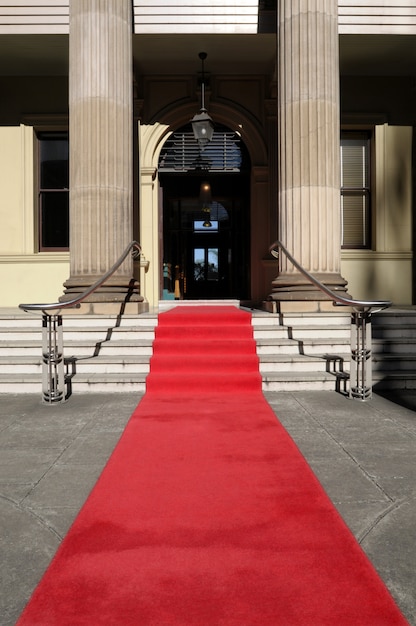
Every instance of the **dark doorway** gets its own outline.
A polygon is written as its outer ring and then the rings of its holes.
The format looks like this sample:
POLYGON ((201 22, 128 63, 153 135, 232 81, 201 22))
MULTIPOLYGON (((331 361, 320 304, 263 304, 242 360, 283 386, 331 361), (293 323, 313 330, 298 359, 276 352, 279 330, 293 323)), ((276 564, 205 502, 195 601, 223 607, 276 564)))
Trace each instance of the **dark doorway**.
POLYGON ((248 299, 250 282, 249 269, 250 264, 249 237, 250 228, 249 219, 249 173, 243 164, 247 165, 247 158, 243 158, 239 138, 232 143, 229 138, 235 134, 228 130, 228 142, 232 147, 234 159, 228 158, 228 168, 224 168, 224 159, 219 153, 225 149, 224 132, 216 131, 213 144, 201 154, 195 151, 195 142, 190 132, 186 138, 193 152, 186 162, 182 130, 176 134, 177 139, 161 154, 159 180, 163 191, 163 288, 162 299, 222 299, 227 298, 248 299), (170 156, 179 142, 182 150, 174 168, 170 156), (234 156, 238 153, 238 161, 234 156))

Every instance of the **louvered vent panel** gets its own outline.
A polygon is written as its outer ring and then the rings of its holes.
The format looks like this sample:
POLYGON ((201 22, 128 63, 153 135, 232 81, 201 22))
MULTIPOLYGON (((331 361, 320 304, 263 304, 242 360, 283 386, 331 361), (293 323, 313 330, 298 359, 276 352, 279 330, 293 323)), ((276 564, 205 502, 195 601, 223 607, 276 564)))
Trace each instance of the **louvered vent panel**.
POLYGON ((214 132, 213 139, 205 148, 201 150, 191 131, 174 133, 166 142, 162 151, 159 163, 159 171, 164 172, 184 172, 196 170, 239 172, 242 164, 242 157, 239 137, 233 132, 214 132))

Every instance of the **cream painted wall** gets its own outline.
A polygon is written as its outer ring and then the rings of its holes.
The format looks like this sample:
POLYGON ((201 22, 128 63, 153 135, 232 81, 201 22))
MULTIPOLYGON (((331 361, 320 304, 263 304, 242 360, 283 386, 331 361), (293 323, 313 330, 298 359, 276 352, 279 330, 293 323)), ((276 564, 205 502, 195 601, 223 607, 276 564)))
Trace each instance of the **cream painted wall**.
POLYGON ((375 186, 373 214, 373 235, 374 243, 373 250, 356 251, 352 250, 343 250, 341 256, 341 273, 348 282, 348 291, 354 298, 373 299, 390 299, 396 305, 412 305, 412 227, 412 128, 408 127, 389 126, 385 124, 376 127, 375 136, 375 186))
POLYGON ((384 299, 391 300, 395 306, 411 305, 412 265, 412 253, 398 255, 392 254, 350 253, 342 253, 341 267, 342 275, 348 282, 348 293, 355 298, 362 299, 384 299))
POLYGON ((22 303, 28 304, 35 303, 55 303, 63 293, 63 284, 69 275, 69 253, 64 253, 48 255, 50 254, 19 256, 0 256, 0 282, 1 286, 0 307, 16 307, 22 303))
POLYGON ((13 127, 0 127, 0 222, 2 226, 0 233, 0 307, 14 307, 23 302, 27 303, 40 302, 44 303, 55 302, 63 292, 63 283, 69 275, 69 253, 37 253, 35 248, 34 193, 34 162, 33 127, 21 125, 13 127))
POLYGON ((376 191, 375 239, 376 251, 396 252, 400 251, 405 252, 410 250, 412 246, 412 127, 389 126, 385 124, 376 128, 375 144, 376 150, 376 191))
POLYGON ((25 249, 24 233, 25 225, 25 189, 23 184, 25 168, 25 152, 30 151, 31 143, 25 140, 25 127, 0 127, 0 214, 2 226, 0 233, 0 251, 7 254, 22 253, 25 249))
POLYGON ((156 306, 160 298, 160 287, 161 281, 160 268, 162 240, 159 219, 159 190, 157 176, 157 170, 159 154, 165 140, 169 133, 167 125, 156 123, 154 124, 139 124, 138 128, 139 146, 140 206, 140 241, 142 248, 142 254, 149 263, 148 272, 142 273, 141 292, 150 307, 156 306))

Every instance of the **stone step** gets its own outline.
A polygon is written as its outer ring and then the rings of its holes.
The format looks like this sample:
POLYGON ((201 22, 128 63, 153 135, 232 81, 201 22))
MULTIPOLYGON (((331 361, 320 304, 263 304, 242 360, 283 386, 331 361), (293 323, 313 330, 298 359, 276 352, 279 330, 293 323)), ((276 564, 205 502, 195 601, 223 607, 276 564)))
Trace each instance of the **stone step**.
POLYGON ((349 351, 349 342, 335 340, 330 338, 328 339, 323 338, 313 340, 273 339, 257 339, 257 352, 259 356, 269 354, 292 354, 319 355, 329 353, 337 354, 349 351))
POLYGON ((373 372, 380 371, 386 372, 399 371, 403 372, 406 371, 406 374, 412 370, 416 371, 416 354, 408 354, 404 355, 394 354, 373 354, 373 372))
POLYGON ((101 344, 99 354, 103 356, 115 356, 119 358, 123 356, 133 356, 138 355, 151 357, 153 350, 153 341, 148 339, 138 340, 139 339, 129 340, 112 340, 101 344))
MULTIPOLYGON (((125 315, 121 316, 111 315, 87 315, 83 316, 79 315, 70 315, 66 314, 62 316, 63 322, 63 328, 67 327, 80 328, 91 328, 122 327, 127 326, 136 327, 147 326, 154 327, 157 323, 157 314, 152 314, 144 313, 139 315, 125 315)), ((42 314, 36 316, 24 313, 6 314, 0 312, 0 330, 6 326, 13 328, 42 328, 42 314)))
MULTIPOLYGON (((253 334, 256 339, 283 339, 287 338, 301 340, 327 337, 333 335, 338 339, 342 338, 349 342, 350 334, 350 327, 329 327, 305 326, 301 328, 287 328, 283 326, 264 326, 253 329, 253 334)), ((155 333, 154 326, 138 326, 126 325, 119 327, 101 327, 83 326, 78 327, 67 325, 63 327, 63 341, 74 341, 85 335, 93 342, 112 337, 121 336, 126 339, 140 337, 153 339, 155 333)), ((17 327, 0 325, 0 341, 22 340, 30 341, 42 339, 42 327, 17 327)))
POLYGON ((5 356, 0 356, 0 374, 12 374, 18 376, 23 376, 26 374, 35 374, 40 375, 42 370, 42 359, 39 354, 36 356, 15 356, 11 357, 5 356))
POLYGON ((390 308, 372 315, 371 321, 373 327, 384 326, 412 325, 416 324, 416 309, 400 310, 394 308, 390 308))
POLYGON ((350 326, 307 326, 297 327, 299 328, 280 326, 281 327, 266 326, 258 328, 254 327, 253 333, 256 340, 264 339, 287 338, 298 340, 316 339, 327 338, 332 336, 337 338, 338 342, 341 339, 349 343, 351 334, 350 326))
POLYGON ((329 357, 323 354, 318 356, 294 355, 264 355, 260 357, 259 369, 262 374, 266 375, 271 372, 285 372, 289 371, 294 373, 313 372, 331 372, 334 368, 334 361, 339 370, 340 364, 346 372, 349 371, 350 354, 344 354, 332 355, 329 357))
MULTIPOLYGON (((146 375, 135 373, 102 373, 78 373, 70 381, 71 393, 84 393, 89 391, 94 392, 120 393, 133 392, 144 393, 146 387, 145 383, 146 375)), ((281 372, 269 372, 263 378, 263 391, 272 391, 317 390, 335 390, 338 384, 336 376, 330 373, 322 372, 304 372, 300 381, 299 373, 281 372)), ((0 393, 33 393, 41 395, 42 389, 41 378, 39 374, 25 374, 18 377, 10 374, 0 374, 0 393)))
POLYGON ((333 391, 338 390, 343 391, 343 381, 333 374, 328 372, 303 372, 301 382, 298 371, 294 373, 288 372, 268 372, 263 378, 263 391, 296 391, 300 389, 305 390, 322 390, 333 391))
MULTIPOLYGON (((341 362, 344 371, 349 372, 349 354, 340 354, 335 357, 331 355, 322 355, 315 357, 300 355, 289 356, 285 355, 266 355, 260 358, 260 372, 266 377, 271 373, 290 372, 294 373, 311 372, 331 372, 334 358, 336 358, 338 369, 341 362)), ((97 357, 67 359, 66 366, 68 371, 76 371, 76 374, 96 373, 124 373, 145 374, 149 373, 149 358, 136 356, 132 357, 124 356, 95 356, 97 357)), ((40 375, 42 368, 42 359, 24 356, 15 358, 11 360, 7 358, 0 358, 0 374, 12 374, 16 375, 35 374, 40 375)), ((395 357, 387 357, 381 360, 373 358, 373 375, 379 378, 382 373, 390 374, 395 372, 404 371, 410 375, 416 371, 416 354, 405 360, 395 357)))
POLYGON ((416 342, 416 325, 402 325, 400 324, 396 326, 389 325, 385 326, 372 326, 372 337, 376 339, 385 340, 394 340, 402 338, 410 338, 416 342))
MULTIPOLYGON (((152 353, 152 347, 153 341, 149 339, 138 340, 140 339, 112 340, 101 342, 95 343, 91 341, 80 339, 76 341, 64 343, 64 357, 69 358, 73 356, 80 357, 92 357, 98 354, 116 355, 120 358, 124 355, 150 356, 152 353)), ((41 357, 42 353, 42 344, 39 339, 38 341, 6 341, 0 343, 0 357, 7 357, 11 359, 18 356, 26 356, 41 357)))
POLYGON ((397 389, 416 390, 416 370, 411 371, 407 371, 405 377, 402 371, 391 372, 377 371, 373 371, 373 386, 374 390, 393 390, 397 389))
POLYGON ((26 372, 18 375, 11 373, 0 373, 0 393, 24 394, 26 393, 39 394, 41 397, 42 391, 41 375, 37 373, 26 373, 26 372))
POLYGON ((265 312, 253 310, 249 311, 252 315, 252 323, 254 328, 264 325, 274 325, 290 327, 312 326, 325 327, 329 325, 337 327, 341 325, 350 326, 350 314, 341 312, 339 309, 334 309, 334 313, 295 313, 273 314, 265 312))
MULTIPOLYGON (((126 339, 140 337, 154 339, 154 327, 150 326, 145 326, 135 327, 131 326, 100 328, 102 327, 79 327, 65 326, 63 329, 63 337, 64 341, 75 341, 81 337, 85 337, 93 342, 102 341, 113 336, 122 336, 126 339)), ((23 340, 28 341, 42 340, 42 328, 3 326, 0 325, 0 342, 5 341, 23 340)))
POLYGON ((394 340, 386 340, 374 338, 372 340, 372 351, 374 355, 384 355, 395 354, 405 359, 406 355, 410 356, 416 353, 416 339, 406 338, 402 338, 394 340))
MULTIPOLYGON (((149 356, 145 356, 135 355, 131 357, 125 355, 121 356, 103 356, 99 355, 92 357, 70 357, 65 359, 66 368, 70 371, 83 372, 89 372, 120 373, 124 372, 143 373, 147 374, 149 371, 149 356)), ((0 357, 0 374, 24 374, 41 373, 42 369, 43 361, 41 357, 23 356, 17 356, 12 359, 8 357, 0 357)))
MULTIPOLYGON (((71 393, 102 392, 110 393, 123 392, 133 392, 144 393, 146 375, 142 374, 129 373, 129 374, 110 373, 102 374, 93 373, 91 374, 80 374, 70 380, 71 393)), ((0 374, 0 393, 29 393, 42 394, 42 385, 40 376, 36 374, 28 374, 18 377, 8 374, 0 374)))
POLYGON ((21 357, 25 356, 29 357, 38 358, 42 357, 42 344, 40 339, 35 341, 4 341, 0 342, 0 357, 5 358, 13 359, 16 357, 21 357))

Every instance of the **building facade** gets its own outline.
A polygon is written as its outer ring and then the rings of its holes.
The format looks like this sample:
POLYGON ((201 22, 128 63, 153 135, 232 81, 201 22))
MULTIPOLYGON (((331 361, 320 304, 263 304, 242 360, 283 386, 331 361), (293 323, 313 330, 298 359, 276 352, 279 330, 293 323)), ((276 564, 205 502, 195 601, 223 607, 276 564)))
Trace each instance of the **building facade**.
POLYGON ((0 271, 3 306, 13 307, 22 302, 51 302, 77 294, 108 270, 133 238, 142 244, 142 259, 127 261, 104 289, 92 297, 97 304, 130 301, 132 307, 157 306, 161 299, 237 299, 256 307, 270 302, 276 310, 324 307, 319 296, 282 256, 277 263, 268 247, 278 238, 304 267, 329 286, 358 298, 388 298, 398 305, 412 305, 414 300, 413 215, 415 209, 416 1, 374 3, 343 0, 241 0, 234 3, 185 1, 123 0, 44 0, 43 2, 0 2, 0 271), (200 145, 193 136, 191 119, 204 107, 215 125, 212 141, 200 145))

